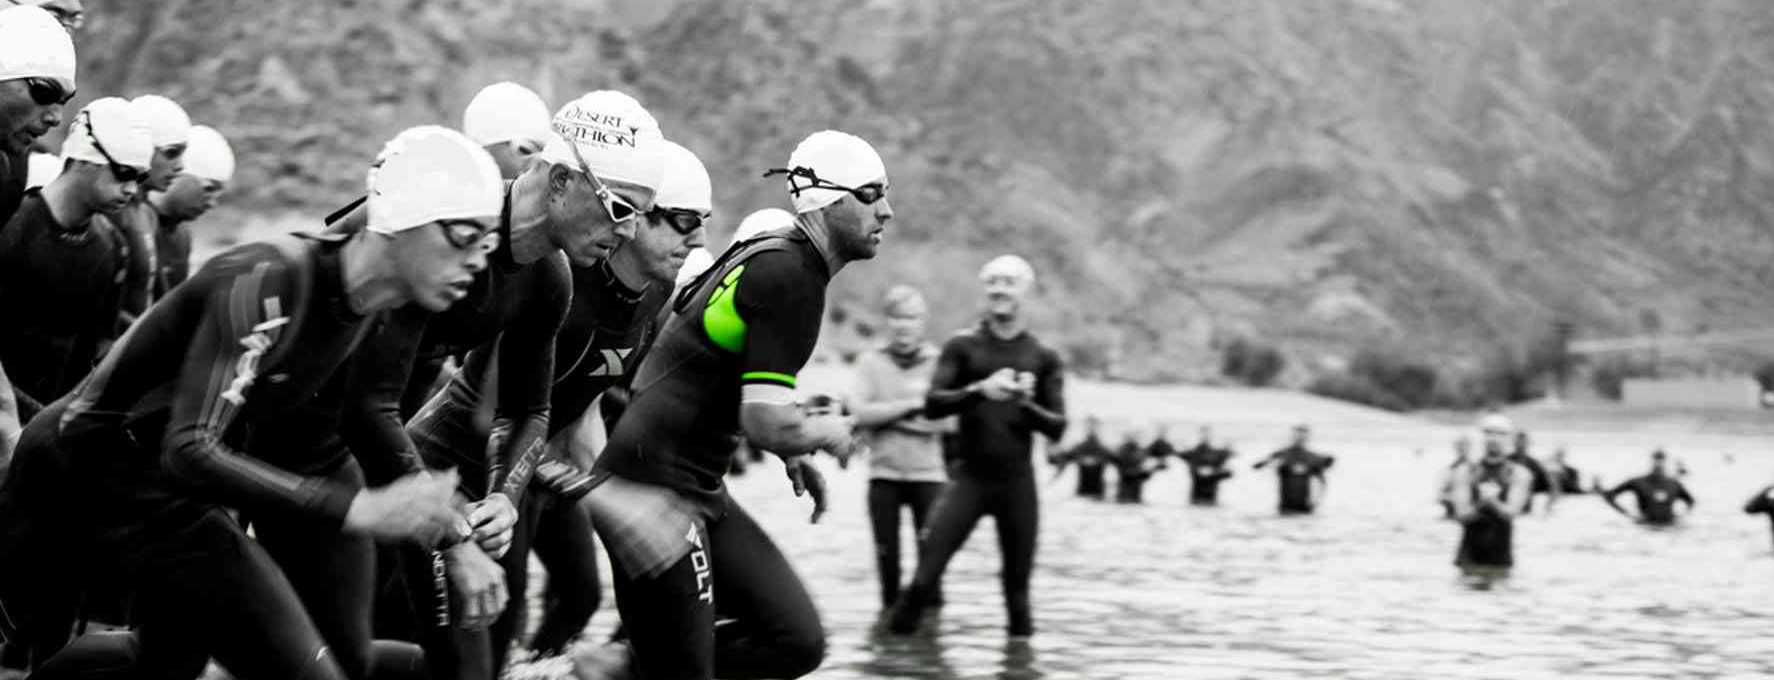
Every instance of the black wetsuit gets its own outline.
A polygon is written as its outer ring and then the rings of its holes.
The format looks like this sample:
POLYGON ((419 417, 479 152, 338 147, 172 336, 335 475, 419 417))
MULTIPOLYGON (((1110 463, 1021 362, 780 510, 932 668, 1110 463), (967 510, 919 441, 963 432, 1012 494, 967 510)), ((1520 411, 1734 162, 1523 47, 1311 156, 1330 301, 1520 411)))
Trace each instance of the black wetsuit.
POLYGON ((1606 493, 1606 497, 1610 502, 1620 494, 1631 492, 1636 497, 1640 522, 1651 525, 1672 525, 1678 520, 1673 507, 1677 501, 1686 502, 1691 509, 1695 501, 1679 480, 1667 475, 1648 474, 1625 481, 1606 493))
POLYGON ((1562 466, 1555 481, 1561 494, 1582 494, 1586 492, 1581 485, 1580 470, 1567 464, 1562 466))
POLYGON ((106 218, 120 234, 125 244, 128 262, 127 273, 123 288, 118 326, 118 334, 142 314, 153 299, 152 290, 157 267, 154 247, 159 225, 159 216, 154 207, 145 200, 145 194, 137 194, 138 198, 126 205, 114 215, 106 218))
POLYGON ((1117 449, 1114 461, 1117 473, 1116 501, 1123 503, 1139 503, 1143 501, 1143 486, 1153 473, 1147 468, 1147 456, 1145 448, 1134 442, 1127 442, 1117 449))
POLYGON ((1517 464, 1507 459, 1494 464, 1484 460, 1466 465, 1467 489, 1456 489, 1455 493, 1469 493, 1471 505, 1476 509, 1475 516, 1462 522, 1463 529, 1455 560, 1456 567, 1513 567, 1513 520, 1498 513, 1493 508, 1480 506, 1480 485, 1493 484, 1499 487, 1497 498, 1499 502, 1506 503, 1512 499, 1512 494, 1528 493, 1529 489, 1515 488, 1512 474, 1517 464))
POLYGON ((1264 462, 1256 464, 1259 468, 1269 464, 1276 465, 1279 484, 1278 510, 1282 515, 1312 514, 1315 510, 1311 492, 1313 479, 1324 479, 1324 472, 1335 462, 1332 457, 1314 453, 1302 447, 1295 445, 1277 452, 1264 462))
POLYGON ((1745 504, 1744 509, 1745 514, 1766 514, 1770 521, 1771 529, 1774 529, 1774 486, 1769 486, 1760 491, 1745 504))
POLYGON ((95 215, 76 230, 58 224, 39 190, 28 191, 18 211, 0 230, 0 319, 7 319, 0 333, 0 366, 4 366, 19 398, 21 421, 26 421, 43 406, 67 393, 92 370, 102 343, 115 336, 129 263, 119 232, 100 216, 95 215))
POLYGON ((1522 515, 1532 514, 1533 506, 1533 496, 1551 493, 1551 481, 1545 466, 1522 449, 1517 449, 1507 458, 1513 463, 1523 466, 1532 474, 1533 484, 1528 501, 1523 507, 1522 515))
POLYGON ((999 338, 983 322, 979 327, 956 335, 945 344, 926 403, 925 414, 933 418, 959 414, 959 463, 932 516, 915 576, 895 607, 890 625, 895 632, 913 632, 937 582, 980 519, 988 514, 995 519, 1003 565, 1001 577, 1011 636, 1026 636, 1034 632, 1028 589, 1037 543, 1039 510, 1031 454, 1035 434, 1057 441, 1066 428, 1062 362, 1058 355, 1025 331, 1010 339, 999 338), (967 387, 1005 368, 1035 375, 1035 390, 1029 401, 992 401, 967 387))
POLYGON ((1060 456, 1056 456, 1056 462, 1063 466, 1068 462, 1076 465, 1078 470, 1076 493, 1079 497, 1101 499, 1105 498, 1105 470, 1113 453, 1093 434, 1060 456))
MULTIPOLYGON (((598 397, 636 367, 643 347, 671 291, 666 284, 655 284, 637 292, 622 284, 606 261, 590 268, 574 268, 572 308, 556 338, 555 379, 552 391, 548 436, 551 440, 577 421, 598 397)), ((547 654, 559 653, 583 630, 598 607, 601 594, 593 531, 589 515, 574 503, 590 484, 574 483, 585 475, 582 470, 548 476, 572 487, 568 489, 546 487, 539 475, 520 507, 523 516, 510 548, 500 562, 506 571, 508 593, 524 593, 527 585, 528 555, 532 548, 549 573, 543 618, 530 647, 547 654)), ((500 666, 509 643, 520 634, 527 601, 514 595, 506 612, 492 628, 495 668, 500 666)), ((483 349, 468 353, 462 374, 479 375, 485 373, 489 352, 483 349)), ((572 462, 555 459, 549 464, 569 467, 572 462)))
POLYGON ((18 209, 25 195, 28 178, 28 163, 31 152, 27 149, 19 152, 0 154, 0 225, 4 225, 18 209))
POLYGON ((798 677, 812 671, 824 660, 824 630, 809 594, 772 541, 727 494, 723 482, 738 437, 743 385, 791 387, 813 350, 824 312, 825 292, 833 273, 819 246, 798 228, 763 237, 731 249, 672 302, 673 312, 633 376, 633 395, 594 468, 602 486, 591 492, 604 498, 623 496, 611 513, 593 516, 610 558, 617 602, 640 678, 798 677), (732 620, 716 633, 716 612, 732 620))
POLYGON ((1233 475, 1227 464, 1232 454, 1229 449, 1218 448, 1202 443, 1182 453, 1178 457, 1188 466, 1191 479, 1190 500, 1193 505, 1211 505, 1217 503, 1217 496, 1221 482, 1233 475))
MULTIPOLYGON (((519 510, 547 439, 556 337, 571 302, 571 273, 564 254, 555 251, 534 262, 521 264, 512 260, 509 192, 499 223, 502 246, 489 257, 489 268, 477 274, 466 296, 435 315, 413 304, 390 313, 386 325, 363 344, 361 360, 394 369, 377 373, 380 380, 351 387, 362 399, 380 406, 380 411, 357 410, 371 418, 346 420, 347 429, 374 435, 384 451, 400 451, 409 441, 429 468, 457 468, 461 479, 460 493, 477 502, 492 493, 503 493, 519 510), (493 419, 489 427, 475 422, 476 409, 483 395, 485 370, 462 370, 395 435, 389 425, 401 423, 400 404, 413 365, 472 350, 496 348, 499 375, 493 419)), ((433 677, 482 680, 497 673, 489 630, 437 625, 429 618, 418 630, 433 677)), ((430 612, 439 609, 433 575, 436 554, 416 548, 406 551, 400 562, 413 612, 430 612)), ((365 469, 373 484, 402 470, 365 469)))
MULTIPOLYGON (((139 631, 138 676, 196 677, 210 655, 240 677, 363 678, 371 665, 369 612, 372 578, 370 538, 340 531, 348 508, 363 484, 354 440, 338 435, 342 410, 351 408, 343 387, 354 370, 377 372, 386 368, 347 360, 377 319, 352 313, 345 293, 339 243, 286 236, 224 252, 134 325, 86 381, 27 425, 11 474, 0 488, 0 585, 16 586, 4 596, 8 610, 51 649, 66 637, 71 586, 89 578, 121 577, 135 595, 133 617, 139 631), (228 512, 233 507, 251 516, 258 540, 250 539, 228 512)), ((87 667, 91 649, 72 647, 51 663, 87 667)), ((411 467, 412 462, 384 461, 384 467, 411 467)))

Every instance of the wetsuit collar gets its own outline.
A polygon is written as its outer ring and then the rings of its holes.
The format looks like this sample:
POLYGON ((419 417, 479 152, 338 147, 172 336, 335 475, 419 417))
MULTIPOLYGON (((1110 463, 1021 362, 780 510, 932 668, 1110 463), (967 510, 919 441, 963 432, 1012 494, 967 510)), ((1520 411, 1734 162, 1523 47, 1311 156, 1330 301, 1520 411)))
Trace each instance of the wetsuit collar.
POLYGON ((638 290, 629 287, 615 271, 611 257, 599 261, 595 268, 597 275, 601 277, 607 285, 606 289, 620 302, 627 305, 631 305, 637 303, 651 285, 644 285, 638 290))
POLYGON ((989 319, 982 319, 979 326, 981 334, 990 339, 1001 342, 1013 342, 1018 341, 1029 335, 1027 325, 1019 323, 1015 328, 1015 334, 1007 338, 1000 335, 995 331, 989 319))
POLYGON ((328 240, 314 239, 314 256, 316 260, 315 291, 332 319, 345 322, 361 320, 365 315, 359 313, 352 308, 346 285, 342 256, 344 240, 328 240))
POLYGON ((507 183, 503 204, 497 227, 500 238, 500 245, 489 257, 495 266, 508 271, 519 267, 515 254, 515 242, 513 236, 513 196, 515 189, 514 183, 507 183))
POLYGON ((818 217, 818 212, 800 214, 796 218, 796 225, 820 255, 826 266, 828 276, 835 276, 843 267, 846 262, 837 256, 831 242, 830 233, 822 218, 818 217))

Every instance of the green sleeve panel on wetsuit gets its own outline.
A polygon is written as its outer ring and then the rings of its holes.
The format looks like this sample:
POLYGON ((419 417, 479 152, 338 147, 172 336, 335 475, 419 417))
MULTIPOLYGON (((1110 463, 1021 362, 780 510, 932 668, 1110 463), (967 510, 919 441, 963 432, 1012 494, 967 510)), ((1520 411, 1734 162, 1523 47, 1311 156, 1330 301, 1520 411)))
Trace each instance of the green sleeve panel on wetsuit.
POLYGON ((724 277, 714 293, 710 297, 703 313, 704 332, 715 345, 728 352, 741 353, 745 350, 747 325, 739 313, 736 304, 738 282, 746 267, 741 263, 724 277))

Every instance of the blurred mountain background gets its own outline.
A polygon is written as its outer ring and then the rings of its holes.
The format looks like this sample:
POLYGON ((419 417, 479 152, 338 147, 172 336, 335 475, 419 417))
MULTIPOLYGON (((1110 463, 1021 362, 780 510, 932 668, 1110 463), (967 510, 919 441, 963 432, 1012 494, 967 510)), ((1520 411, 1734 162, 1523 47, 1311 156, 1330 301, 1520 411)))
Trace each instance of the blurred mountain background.
MULTIPOLYGON (((1774 4, 1761 0, 1119 0, 1083 4, 1037 0, 383 0, 90 2, 82 49, 81 95, 165 93, 232 139, 242 164, 222 210, 197 226, 222 243, 315 218, 356 194, 382 140, 420 122, 459 125, 461 109, 480 86, 506 78, 531 85, 555 106, 588 89, 622 88, 643 100, 671 137, 701 155, 716 180, 717 248, 751 209, 787 203, 779 182, 759 178, 809 132, 832 126, 873 140, 888 162, 896 217, 879 259, 847 270, 835 288, 831 344, 844 348, 866 337, 878 294, 893 282, 913 282, 934 298, 934 334, 968 325, 976 313, 974 271, 998 252, 1022 253, 1040 270, 1038 331, 1085 374, 1119 379, 1272 382, 1333 392, 1354 367, 1428 371, 1428 402, 1531 397, 1559 322, 1580 337, 1767 326, 1774 313, 1774 4)), ((1690 359, 1696 368, 1743 370, 1755 356, 1725 349, 1690 359)))

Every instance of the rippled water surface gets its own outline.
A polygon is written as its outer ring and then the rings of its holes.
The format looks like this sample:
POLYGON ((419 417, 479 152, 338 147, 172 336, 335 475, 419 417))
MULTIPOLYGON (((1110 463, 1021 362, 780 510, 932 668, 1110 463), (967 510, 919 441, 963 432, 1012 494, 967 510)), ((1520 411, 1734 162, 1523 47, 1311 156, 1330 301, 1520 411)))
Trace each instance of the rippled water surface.
MULTIPOLYGON (((1550 515, 1538 514, 1517 522, 1516 570, 1504 581, 1465 580, 1450 566, 1459 529, 1438 519, 1433 483, 1446 461, 1452 431, 1401 418, 1320 412, 1318 447, 1338 455, 1325 504, 1314 518, 1277 518, 1273 475, 1248 471, 1257 454, 1283 444, 1284 423, 1232 418, 1222 429, 1239 447, 1239 475, 1225 484, 1218 509, 1186 505, 1186 475, 1173 468, 1148 484, 1146 505, 1104 504, 1070 497, 1071 475, 1051 482, 1043 469, 1041 541, 1033 589, 1038 632, 1030 643, 1008 644, 997 581, 998 560, 991 522, 984 522, 951 567, 945 585, 949 604, 936 615, 929 635, 897 639, 875 633, 879 607, 864 504, 866 468, 825 466, 834 485, 833 510, 820 525, 806 524, 807 500, 793 497, 774 462, 733 480, 733 490, 789 555, 821 607, 830 636, 829 658, 815 678, 1227 678, 1260 677, 1435 678, 1769 677, 1774 674, 1774 639, 1766 634, 1774 608, 1774 563, 1767 520, 1739 512, 1744 499, 1774 479, 1774 455, 1768 438, 1634 431, 1538 433, 1541 444, 1568 444, 1573 464, 1612 483, 1644 469, 1648 448, 1663 444, 1692 470, 1686 481, 1700 502, 1696 513, 1678 529, 1657 531, 1633 525, 1592 496, 1569 498, 1550 515)), ((614 623, 608 607, 592 626, 600 634, 614 623)))

